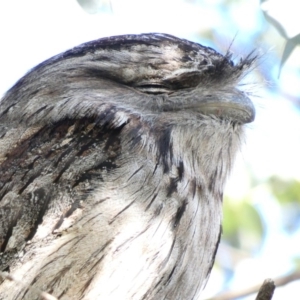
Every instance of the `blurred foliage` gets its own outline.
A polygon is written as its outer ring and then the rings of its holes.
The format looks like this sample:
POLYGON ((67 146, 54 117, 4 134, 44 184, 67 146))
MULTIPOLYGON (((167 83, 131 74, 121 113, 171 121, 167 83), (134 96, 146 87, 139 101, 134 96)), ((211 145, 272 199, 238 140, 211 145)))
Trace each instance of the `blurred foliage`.
POLYGON ((259 214, 247 198, 243 200, 238 202, 229 200, 225 197, 224 201, 224 205, 223 234, 223 238, 231 245, 236 248, 241 248, 250 252, 256 251, 262 241, 263 235, 263 226, 261 218, 259 214))
POLYGON ((286 232, 291 234, 299 229, 300 225, 300 182, 295 179, 285 180, 276 176, 272 176, 268 181, 268 185, 272 193, 281 206, 283 228, 286 232))
POLYGON ((299 252, 299 256, 294 258, 293 260, 294 264, 296 270, 300 270, 300 254, 299 252))
MULTIPOLYGON (((249 198, 241 199, 237 202, 225 197, 224 204, 223 238, 235 248, 241 248, 244 250, 251 252, 256 251, 259 246, 262 242, 264 237, 264 222, 263 217, 256 209, 249 198)), ((286 180, 277 176, 273 176, 268 179, 266 183, 270 191, 273 198, 279 203, 281 208, 282 222, 283 229, 290 233, 292 233, 300 228, 300 181, 294 179, 286 180)))
POLYGON ((277 176, 273 176, 268 180, 268 184, 273 194, 278 201, 283 204, 292 203, 296 203, 300 204, 300 183, 299 181, 295 179, 287 180, 282 179, 277 176))

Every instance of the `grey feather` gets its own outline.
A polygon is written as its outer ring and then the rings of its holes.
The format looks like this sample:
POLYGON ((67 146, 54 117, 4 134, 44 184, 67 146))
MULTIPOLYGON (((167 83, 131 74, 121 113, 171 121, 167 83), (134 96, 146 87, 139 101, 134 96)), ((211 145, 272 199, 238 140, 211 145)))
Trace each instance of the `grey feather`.
POLYGON ((144 34, 112 37, 86 43, 43 62, 18 81, 6 94, 0 103, 0 265, 4 279, 0 285, 0 299, 38 299, 47 292, 58 299, 156 299, 182 300, 197 299, 209 276, 221 234, 222 202, 223 187, 243 137, 243 125, 254 120, 254 107, 246 93, 237 89, 238 81, 256 60, 253 54, 236 64, 232 63, 229 54, 223 56, 210 48, 165 34, 144 34))

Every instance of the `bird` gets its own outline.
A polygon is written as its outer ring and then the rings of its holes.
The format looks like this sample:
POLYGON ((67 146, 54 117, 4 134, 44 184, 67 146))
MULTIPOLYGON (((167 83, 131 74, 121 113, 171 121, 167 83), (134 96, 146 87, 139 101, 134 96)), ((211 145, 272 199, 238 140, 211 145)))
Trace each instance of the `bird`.
POLYGON ((229 50, 224 56, 209 47, 167 34, 159 33, 146 33, 107 37, 85 43, 53 57, 36 66, 3 95, 0 106, 0 299, 10 300, 31 299, 78 299, 188 300, 197 299, 206 284, 213 265, 222 231, 222 206, 224 186, 245 135, 244 127, 255 119, 255 108, 248 91, 243 91, 239 84, 242 78, 253 69, 258 56, 253 52, 235 63, 229 50))

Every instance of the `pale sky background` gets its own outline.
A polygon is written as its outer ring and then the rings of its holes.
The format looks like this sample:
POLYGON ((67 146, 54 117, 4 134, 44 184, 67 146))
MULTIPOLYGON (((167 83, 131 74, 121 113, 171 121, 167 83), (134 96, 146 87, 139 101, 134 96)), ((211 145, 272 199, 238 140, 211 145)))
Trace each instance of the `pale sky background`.
MULTIPOLYGON (((111 0, 113 13, 91 15, 83 11, 75 0, 12 0, 0 2, 0 96, 30 69, 47 58, 87 41, 111 35, 150 32, 164 32, 212 46, 206 39, 199 40, 198 32, 220 27, 218 34, 224 36, 223 43, 218 50, 225 53, 233 38, 240 43, 244 43, 245 47, 240 54, 244 56, 258 45, 248 45, 246 33, 261 25, 257 16, 259 12, 259 1, 250 0, 240 1, 239 13, 231 15, 239 27, 232 28, 221 22, 220 9, 215 9, 221 0, 202 1, 205 5, 195 7, 192 3, 179 0, 111 0)), ((255 201, 264 203, 262 209, 273 211, 270 217, 275 229, 279 215, 279 207, 274 206, 273 202, 268 200, 270 194, 263 184, 264 179, 276 174, 283 178, 294 178, 300 180, 300 113, 291 102, 286 99, 285 94, 300 100, 300 79, 299 74, 300 52, 297 48, 282 70, 280 78, 277 79, 279 61, 275 67, 268 59, 268 53, 276 52, 276 47, 283 49, 283 39, 281 44, 269 48, 260 63, 272 66, 270 72, 277 72, 265 80, 254 79, 258 97, 252 98, 257 108, 257 116, 254 123, 247 126, 247 141, 237 161, 236 167, 227 186, 227 193, 232 197, 238 199, 250 191, 251 183, 246 167, 250 168, 254 177, 260 180, 262 184, 252 191, 255 201)), ((250 260, 239 266, 238 278, 232 286, 248 286, 266 278, 282 274, 288 271, 291 263, 287 257, 294 251, 300 253, 300 232, 292 240, 279 232, 272 240, 272 231, 270 234, 272 250, 264 249, 265 253, 261 253, 260 260, 255 262, 250 260), (249 280, 245 281, 243 276, 248 276, 249 280), (280 249, 280 254, 273 249, 280 249)), ((294 297, 288 297, 288 292, 300 295, 300 284, 296 281, 282 292, 278 289, 273 299, 297 299, 294 297)), ((283 19, 292 33, 296 19, 299 28, 299 8, 294 19, 290 13, 282 14, 283 19)), ((222 282, 214 275, 216 282, 222 282)), ((214 290, 219 285, 215 283, 214 290)))

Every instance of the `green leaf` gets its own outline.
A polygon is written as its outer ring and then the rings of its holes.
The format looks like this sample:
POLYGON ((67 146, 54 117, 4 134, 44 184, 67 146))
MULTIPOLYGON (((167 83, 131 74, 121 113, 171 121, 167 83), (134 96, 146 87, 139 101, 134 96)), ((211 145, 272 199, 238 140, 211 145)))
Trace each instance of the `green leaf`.
POLYGON ((298 34, 298 35, 290 39, 287 39, 287 41, 284 50, 281 60, 279 72, 279 76, 281 71, 281 70, 283 66, 291 54, 294 49, 297 45, 300 45, 300 34, 298 34))

